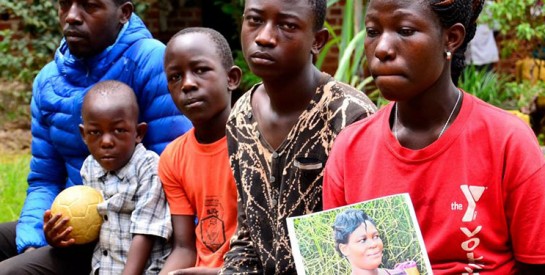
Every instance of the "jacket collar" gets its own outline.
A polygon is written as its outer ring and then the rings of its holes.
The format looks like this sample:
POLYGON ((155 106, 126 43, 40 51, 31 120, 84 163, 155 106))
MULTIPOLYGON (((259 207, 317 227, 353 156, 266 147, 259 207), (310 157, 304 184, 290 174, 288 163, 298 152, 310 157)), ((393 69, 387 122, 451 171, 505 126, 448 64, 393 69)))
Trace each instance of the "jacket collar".
POLYGON ((87 87, 101 80, 104 75, 112 66, 115 62, 119 60, 125 51, 136 42, 144 38, 152 38, 152 36, 141 19, 136 14, 132 14, 130 19, 122 28, 116 40, 113 44, 97 55, 85 58, 79 58, 71 54, 65 39, 63 38, 60 45, 55 54, 55 62, 60 74, 64 76, 71 84, 81 87, 87 87))

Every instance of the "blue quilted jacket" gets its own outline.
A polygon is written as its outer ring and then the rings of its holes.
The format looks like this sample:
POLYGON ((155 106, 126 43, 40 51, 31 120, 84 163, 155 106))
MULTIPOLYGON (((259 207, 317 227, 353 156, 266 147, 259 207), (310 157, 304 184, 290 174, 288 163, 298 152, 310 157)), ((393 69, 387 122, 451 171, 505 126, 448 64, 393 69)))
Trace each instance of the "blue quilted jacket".
POLYGON ((81 122, 81 107, 84 96, 91 86, 99 81, 115 79, 126 83, 133 88, 137 96, 140 109, 140 120, 148 123, 148 130, 143 143, 147 148, 160 154, 168 143, 191 128, 191 122, 178 112, 168 92, 163 67, 164 44, 154 39, 139 17, 133 14, 128 22, 122 29, 115 43, 96 56, 80 60, 71 54, 64 39, 55 54, 55 59, 43 68, 34 81, 31 105, 32 156, 28 181, 27 197, 17 225, 16 241, 19 254, 29 246, 40 247, 47 244, 43 232, 43 215, 59 192, 65 188, 82 183, 79 170, 89 153, 80 135, 78 126, 81 122))

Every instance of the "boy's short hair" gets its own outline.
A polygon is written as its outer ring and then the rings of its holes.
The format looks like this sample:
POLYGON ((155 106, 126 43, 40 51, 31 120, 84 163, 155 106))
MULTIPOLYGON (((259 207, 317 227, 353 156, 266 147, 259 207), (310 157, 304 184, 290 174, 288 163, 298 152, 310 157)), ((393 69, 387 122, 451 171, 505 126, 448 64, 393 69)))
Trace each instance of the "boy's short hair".
MULTIPOLYGON (((95 94, 103 96, 107 96, 113 94, 118 93, 121 91, 126 91, 126 94, 128 102, 125 103, 130 103, 133 107, 137 119, 139 116, 139 110, 138 101, 135 94, 133 89, 130 86, 123 82, 115 80, 106 80, 97 83, 91 87, 91 88, 84 97, 84 103, 82 107, 86 106, 85 102, 92 96, 96 96, 95 94)), ((82 114, 83 116, 83 109, 82 114)))
POLYGON ((194 33, 201 33, 209 36, 215 45, 216 50, 218 55, 221 59, 222 64, 226 70, 229 70, 234 64, 232 53, 229 45, 227 41, 223 35, 215 30, 210 28, 200 27, 188 27, 190 28, 185 28, 181 30, 174 35, 172 37, 167 44, 167 45, 177 37, 185 34, 194 33))
POLYGON ((327 7, 327 0, 308 0, 313 10, 314 16, 314 30, 317 31, 323 28, 324 22, 325 22, 327 7))

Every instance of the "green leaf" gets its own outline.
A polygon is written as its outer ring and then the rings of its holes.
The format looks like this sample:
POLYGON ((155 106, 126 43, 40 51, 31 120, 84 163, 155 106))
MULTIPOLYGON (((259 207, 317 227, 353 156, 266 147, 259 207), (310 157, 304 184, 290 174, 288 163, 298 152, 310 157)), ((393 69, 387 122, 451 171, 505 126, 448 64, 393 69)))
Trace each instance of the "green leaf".
POLYGON ((324 62, 329 52, 332 47, 338 45, 340 38, 338 37, 333 38, 335 39, 330 39, 325 45, 318 56, 316 63, 317 64, 315 64, 318 69, 321 69, 324 62))
POLYGON ((330 7, 340 1, 338 0, 328 0, 327 3, 327 7, 330 7))
POLYGON ((354 38, 350 41, 342 55, 335 77, 338 80, 345 82, 349 82, 350 74, 350 65, 352 53, 357 45, 361 45, 365 37, 366 32, 363 30, 355 35, 354 38))

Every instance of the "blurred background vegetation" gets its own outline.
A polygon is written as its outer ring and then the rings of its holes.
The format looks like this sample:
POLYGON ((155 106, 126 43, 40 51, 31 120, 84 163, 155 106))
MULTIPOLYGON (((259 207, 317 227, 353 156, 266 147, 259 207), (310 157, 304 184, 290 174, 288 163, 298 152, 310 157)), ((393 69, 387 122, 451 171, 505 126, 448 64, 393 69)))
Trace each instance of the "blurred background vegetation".
MULTIPOLYGON (((61 37, 54 0, 28 0, 22 1, 0 0, 0 17, 21 17, 22 30, 14 31, 9 29, 1 31, 0 50, 0 81, 18 81, 28 86, 22 91, 12 91, 15 97, 24 101, 29 101, 31 83, 37 73, 52 57, 61 37)), ((327 56, 338 52, 338 66, 334 75, 336 79, 350 84, 367 93, 379 106, 385 104, 365 70, 366 64, 363 43, 365 37, 364 18, 366 1, 344 0, 327 0, 328 7, 342 3, 343 21, 341 25, 332 25, 326 21, 325 27, 330 31, 330 40, 316 59, 316 65, 320 69, 327 56)), ((514 58, 518 60, 530 58, 535 61, 545 57, 545 8, 542 1, 533 0, 492 1, 490 14, 483 14, 483 21, 497 26, 501 35, 499 41, 503 59, 514 58)), ((517 72, 510 68, 503 68, 501 62, 493 78, 504 80, 499 82, 496 89, 508 97, 504 99, 509 102, 520 99, 520 89, 513 84, 505 86, 504 83, 515 82, 523 86, 529 86, 521 79, 516 79, 517 72)), ((225 14, 229 15, 239 31, 241 26, 244 0, 221 1, 215 0, 215 5, 219 6, 225 14)), ((236 64, 243 68, 244 74, 241 89, 245 91, 260 80, 249 71, 240 50, 234 50, 236 64)), ((146 11, 154 0, 133 0, 137 12, 141 17, 146 17, 146 11)), ((539 72, 532 72, 530 80, 533 84, 544 81, 538 77, 539 72)), ((465 81, 481 81, 479 77, 466 77, 465 81)), ((534 89, 541 95, 545 91, 534 89)), ((238 41, 239 37, 233 37, 232 40, 238 41)))

